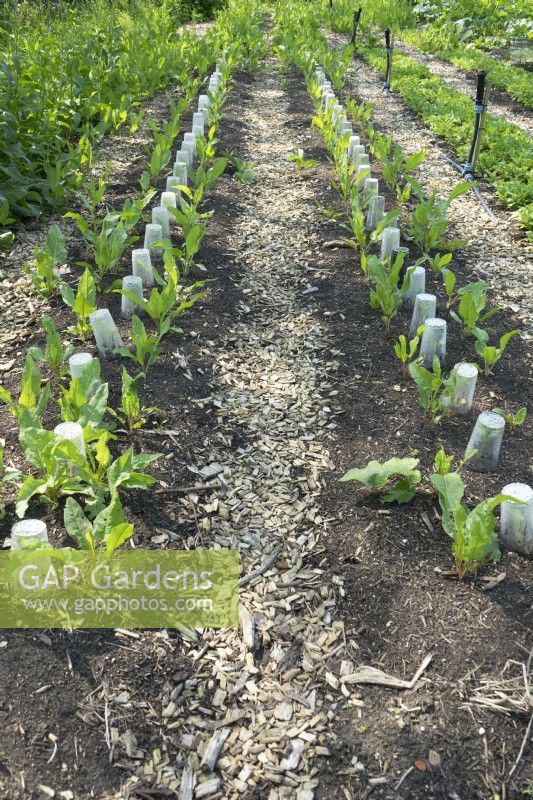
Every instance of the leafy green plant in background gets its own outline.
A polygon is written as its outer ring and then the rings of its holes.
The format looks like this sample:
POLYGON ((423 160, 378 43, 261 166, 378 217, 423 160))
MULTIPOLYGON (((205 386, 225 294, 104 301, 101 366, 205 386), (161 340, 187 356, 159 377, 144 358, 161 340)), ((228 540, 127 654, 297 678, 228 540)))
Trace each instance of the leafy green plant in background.
POLYGON ((25 273, 29 276, 33 286, 43 296, 49 298, 54 294, 61 280, 58 271, 59 266, 65 263, 67 256, 67 251, 65 243, 65 237, 58 225, 54 224, 49 228, 44 249, 38 247, 34 251, 34 265, 27 264, 23 269, 25 273))
POLYGON ((90 168, 93 145, 107 132, 123 125, 130 119, 133 128, 140 118, 139 101, 172 82, 186 85, 190 75, 203 76, 213 61, 217 38, 228 29, 231 36, 230 20, 216 24, 203 41, 185 30, 177 31, 187 5, 164 3, 148 3, 132 0, 126 5, 120 0, 89 0, 83 4, 52 6, 43 2, 5 3, 1 12, 3 79, 0 88, 0 106, 2 110, 2 140, 0 144, 0 165, 6 209, 0 216, 0 224, 7 225, 14 219, 33 217, 64 204, 67 190, 80 187, 85 170, 90 168))
POLYGON ((0 402, 7 404, 13 416, 23 424, 39 421, 47 407, 51 394, 50 384, 43 382, 42 376, 32 356, 29 352, 26 356, 21 378, 19 396, 17 401, 13 400, 12 394, 0 385, 0 402))
POLYGON ((383 462, 372 460, 364 468, 354 468, 348 471, 340 480, 344 482, 349 481, 357 481, 374 490, 378 490, 383 502, 397 502, 401 504, 408 502, 415 496, 417 486, 421 480, 421 474, 418 468, 419 460, 415 458, 399 458, 395 457, 383 462), (382 493, 381 490, 393 479, 398 479, 388 491, 382 493))
POLYGON ((52 317, 45 315, 42 320, 42 328, 46 336, 44 349, 35 346, 30 348, 28 352, 35 361, 42 362, 47 364, 53 377, 57 379, 64 377, 68 371, 66 364, 69 357, 74 351, 74 347, 70 345, 64 348, 62 342, 61 337, 55 327, 52 317))

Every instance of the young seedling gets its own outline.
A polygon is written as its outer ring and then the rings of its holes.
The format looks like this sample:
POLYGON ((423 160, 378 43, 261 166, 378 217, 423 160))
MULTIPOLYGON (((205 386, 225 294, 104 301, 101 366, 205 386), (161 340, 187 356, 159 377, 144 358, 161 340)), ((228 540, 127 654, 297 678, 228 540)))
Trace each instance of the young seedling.
POLYGON ((123 367, 122 374, 121 406, 116 411, 111 408, 108 409, 110 414, 116 418, 127 430, 131 435, 135 430, 140 429, 144 426, 147 416, 159 409, 152 407, 143 407, 138 396, 137 385, 142 375, 138 375, 133 379, 123 367))
POLYGON ((408 367, 410 375, 414 380, 419 392, 419 402, 432 424, 438 424, 444 416, 449 415, 451 402, 455 392, 455 377, 453 370, 449 378, 444 377, 439 359, 435 355, 431 371, 420 364, 415 362, 410 363, 408 367))
POLYGON ((84 340, 88 338, 91 333, 91 327, 89 321, 89 317, 96 309, 96 284, 92 273, 90 269, 86 268, 79 281, 78 287, 76 295, 70 286, 64 282, 61 283, 60 288, 61 295, 64 301, 70 308, 76 317, 76 324, 67 328, 67 332, 84 340))
POLYGON ((379 309, 382 313, 382 320, 385 326, 386 335, 389 331, 391 320, 397 312, 402 303, 403 293, 399 287, 400 275, 403 262, 403 254, 399 254, 391 266, 375 256, 370 256, 367 261, 367 273, 373 284, 370 294, 370 300, 372 308, 379 309))
POLYGON ((496 531, 496 520, 493 512, 496 507, 510 498, 504 493, 480 502, 472 511, 462 502, 464 492, 464 484, 458 472, 448 472, 444 474, 435 474, 431 476, 431 482, 438 495, 441 512, 441 520, 444 530, 452 539, 452 551, 455 558, 456 572, 460 580, 477 570, 490 560, 497 561, 501 558, 496 531))
POLYGON ((67 259, 67 252, 65 244, 65 237, 58 225, 54 224, 49 228, 44 249, 36 248, 34 252, 35 266, 27 265, 23 268, 25 273, 29 276, 33 286, 39 293, 48 298, 54 294, 61 280, 58 271, 59 266, 65 263, 67 259))
POLYGON ((22 372, 19 397, 17 402, 14 401, 10 392, 0 385, 0 402, 7 404, 13 416, 23 425, 38 424, 47 407, 51 394, 49 383, 43 383, 41 374, 32 356, 29 352, 26 356, 24 367, 22 372))
POLYGON ((382 501, 387 503, 394 502, 401 504, 409 502, 416 495, 416 488, 421 480, 421 473, 417 468, 419 464, 419 460, 415 458, 398 458, 394 457, 384 462, 370 461, 365 467, 351 469, 339 480, 343 482, 355 480, 375 490, 382 490, 391 479, 399 478, 388 492, 383 493, 379 492, 382 501))
POLYGON ((515 414, 508 412, 504 411, 503 409, 497 408, 494 409, 494 413, 501 415, 505 420, 505 422, 513 428, 520 427, 524 423, 527 416, 527 407, 520 407, 515 414))
POLYGON ((308 169, 312 168, 317 165, 318 161, 315 159, 306 159, 304 153, 303 149, 298 149, 289 156, 288 160, 293 162, 299 169, 308 169))
POLYGON ((145 379, 149 368, 157 361, 160 350, 160 339, 158 335, 148 334, 143 323, 139 317, 135 315, 132 317, 131 330, 131 336, 134 347, 133 354, 128 348, 119 348, 116 353, 133 361, 139 367, 141 376, 145 379))
POLYGON ((458 249, 467 243, 463 240, 445 240, 444 235, 448 226, 447 213, 453 200, 471 189, 472 183, 465 181, 455 186, 446 200, 437 200, 437 193, 435 189, 429 198, 424 198, 420 187, 415 186, 419 199, 417 204, 410 218, 410 224, 407 235, 414 240, 425 254, 429 254, 434 250, 440 250, 452 251, 458 249))
POLYGON ((402 365, 402 370, 406 371, 409 364, 415 360, 418 356, 418 351, 422 333, 423 331, 423 324, 417 330, 415 336, 408 342, 406 337, 402 333, 394 346, 394 351, 398 359, 402 365))
POLYGON ((52 318, 48 316, 44 316, 42 320, 42 328, 46 335, 46 341, 44 350, 35 346, 29 349, 29 353, 36 362, 45 362, 48 366, 51 374, 57 381, 68 373, 66 363, 74 350, 74 347, 70 345, 66 348, 63 347, 60 334, 56 329, 52 318))
POLYGON ((519 334, 520 330, 513 330, 501 336, 498 347, 494 346, 488 344, 488 334, 484 331, 477 331, 475 348, 477 352, 481 357, 483 361, 484 374, 487 376, 492 374, 494 366, 500 361, 512 337, 519 334))
POLYGON ((479 281, 467 285, 461 288, 458 293, 460 300, 457 312, 451 310, 450 315, 463 326, 463 332, 465 336, 471 336, 476 337, 481 325, 488 319, 498 313, 498 309, 493 309, 485 313, 483 313, 488 301, 487 296, 488 285, 485 282, 479 281))

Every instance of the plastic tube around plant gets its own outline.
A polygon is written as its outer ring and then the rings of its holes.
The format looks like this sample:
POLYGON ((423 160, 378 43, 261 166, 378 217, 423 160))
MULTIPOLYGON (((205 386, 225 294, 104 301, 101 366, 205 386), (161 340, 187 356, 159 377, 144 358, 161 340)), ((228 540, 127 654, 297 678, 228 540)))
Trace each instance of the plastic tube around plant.
POLYGON ((383 260, 391 256, 393 248, 398 246, 400 241, 400 231, 398 227, 393 226, 383 228, 381 244, 380 259, 383 260))
POLYGON ((341 129, 341 136, 348 134, 351 136, 353 133, 353 127, 351 123, 346 120, 344 120, 341 129))
POLYGON ((446 342, 447 324, 445 320, 434 317, 432 318, 427 318, 424 324, 424 329, 421 342, 420 353, 424 364, 427 368, 431 367, 435 356, 437 356, 442 364, 444 361, 446 353, 446 342))
POLYGON ((187 156, 188 160, 188 166, 192 166, 194 160, 196 148, 195 143, 191 141, 183 141, 181 147, 181 151, 187 156))
POLYGON ((429 318, 434 318, 436 313, 436 296, 432 294, 420 293, 416 295, 412 317, 409 332, 409 339, 411 339, 415 336, 418 329, 429 318))
POLYGON ((505 420, 501 415, 494 412, 481 412, 476 422, 465 452, 465 459, 471 451, 476 451, 466 462, 465 466, 475 471, 486 472, 496 469, 498 462, 505 426, 505 420))
POLYGON ((177 207, 177 202, 176 195, 174 191, 164 191, 161 195, 160 205, 168 210, 168 209, 177 207))
POLYGON ((144 248, 149 250, 152 261, 156 260, 160 260, 161 256, 160 251, 152 246, 154 243, 163 239, 163 230, 161 225, 157 223, 146 224, 145 230, 144 243, 144 248))
POLYGON ((104 358, 108 354, 112 354, 114 350, 123 346, 123 342, 119 332, 108 309, 99 309, 89 314, 89 319, 99 352, 104 358))
POLYGON ((202 112, 194 112, 192 120, 192 127, 199 126, 203 134, 205 127, 205 121, 204 116, 202 112))
POLYGON ((144 248, 140 249, 132 250, 132 274, 141 278, 144 287, 154 287, 154 282, 153 271, 149 249, 144 248))
POLYGON ((73 354, 69 359, 69 371, 72 379, 80 378, 84 370, 93 360, 93 356, 89 353, 82 352, 73 354))
POLYGON ((353 159, 353 150, 355 146, 360 146, 360 137, 357 135, 351 135, 348 144, 347 152, 348 158, 353 159))
POLYGON ((379 195, 379 182, 377 178, 368 177, 363 183, 363 192, 365 196, 369 201, 371 197, 379 195))
POLYGON ((74 422, 63 422, 54 427, 54 433, 59 439, 70 442, 74 445, 79 454, 85 458, 86 456, 86 451, 82 426, 78 423, 74 422))
POLYGON ((177 167, 178 165, 185 166, 187 169, 189 165, 189 155, 190 155, 188 150, 186 151, 180 148, 176 153, 174 166, 177 167))
POLYGON ((176 198, 176 202, 180 199, 181 195, 181 191, 178 187, 182 185, 179 177, 173 175, 169 175, 166 180, 166 192, 173 192, 176 198))
POLYGON ((459 363, 454 367, 455 381, 455 393, 451 404, 452 410, 456 413, 466 413, 471 410, 473 402, 478 374, 478 369, 474 364, 468 363, 459 363))
POLYGON ((195 146, 197 147, 196 143, 199 136, 204 136, 204 127, 197 123, 192 126, 192 132, 195 137, 195 146))
POLYGON ((197 153, 197 147, 196 145, 197 135, 191 131, 185 133, 183 140, 182 149, 187 150, 186 145, 191 144, 193 148, 193 156, 195 157, 197 153))
POLYGON ((384 218, 385 200, 384 196, 379 195, 371 198, 366 217, 365 230, 370 231, 374 231, 378 224, 382 222, 384 218))
POLYGON ((210 106, 210 100, 207 94, 200 94, 198 98, 198 111, 202 111, 204 109, 208 109, 210 106))
POLYGON ((365 154, 365 149, 363 145, 357 144, 352 147, 351 157, 353 161, 355 169, 359 165, 358 160, 360 156, 365 154))
POLYGON ((178 178, 180 185, 187 186, 188 184, 188 172, 187 163, 181 162, 175 162, 173 169, 173 173, 172 177, 178 178))
POLYGON ((407 305, 414 306, 416 297, 417 295, 425 293, 426 270, 422 267, 418 266, 412 266, 407 269, 406 273, 409 277, 409 287, 404 296, 404 301, 407 305))
POLYGON ((522 483, 512 483, 503 487, 501 493, 512 497, 522 502, 504 501, 501 506, 501 513, 500 536, 505 549, 533 558, 533 490, 529 485, 522 483))
POLYGON ((27 519, 16 522, 12 527, 10 536, 11 546, 11 550, 20 550, 30 545, 40 542, 48 542, 47 526, 44 521, 33 519, 27 519))
MULTIPOLYGON (((138 276, 128 275, 123 277, 122 282, 122 290, 136 294, 139 298, 143 299, 143 286, 142 279, 138 276)), ((131 319, 134 313, 138 312, 138 306, 128 297, 122 294, 121 303, 121 313, 124 318, 131 319)))
POLYGON ((357 167, 365 166, 370 168, 370 163, 368 154, 365 152, 358 154, 357 159, 357 167))
POLYGON ((170 218, 169 213, 167 208, 163 206, 157 206, 152 209, 152 224, 160 224, 164 238, 170 238, 170 218))
POLYGON ((359 165, 356 170, 356 177, 359 179, 358 184, 360 191, 363 191, 366 181, 371 175, 370 170, 370 165, 359 165))

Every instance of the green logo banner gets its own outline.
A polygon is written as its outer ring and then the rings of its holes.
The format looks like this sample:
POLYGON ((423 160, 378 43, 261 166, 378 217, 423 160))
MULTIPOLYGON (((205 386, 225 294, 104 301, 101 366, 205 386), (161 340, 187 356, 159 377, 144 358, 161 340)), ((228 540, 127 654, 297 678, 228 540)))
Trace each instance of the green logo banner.
POLYGON ((115 551, 112 556, 100 552, 80 551, 67 548, 57 550, 40 546, 36 548, 0 553, 0 628, 238 628, 238 610, 240 564, 238 551, 156 551, 115 551))

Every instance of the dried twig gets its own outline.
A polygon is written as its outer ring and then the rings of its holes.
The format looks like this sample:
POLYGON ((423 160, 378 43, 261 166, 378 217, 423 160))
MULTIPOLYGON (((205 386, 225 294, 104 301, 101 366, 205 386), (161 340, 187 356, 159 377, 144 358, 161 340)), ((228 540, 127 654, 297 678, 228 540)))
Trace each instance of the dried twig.
POLYGON ((281 545, 271 553, 262 565, 241 578, 239 584, 241 587, 246 585, 267 571, 276 561, 282 549, 281 545))

